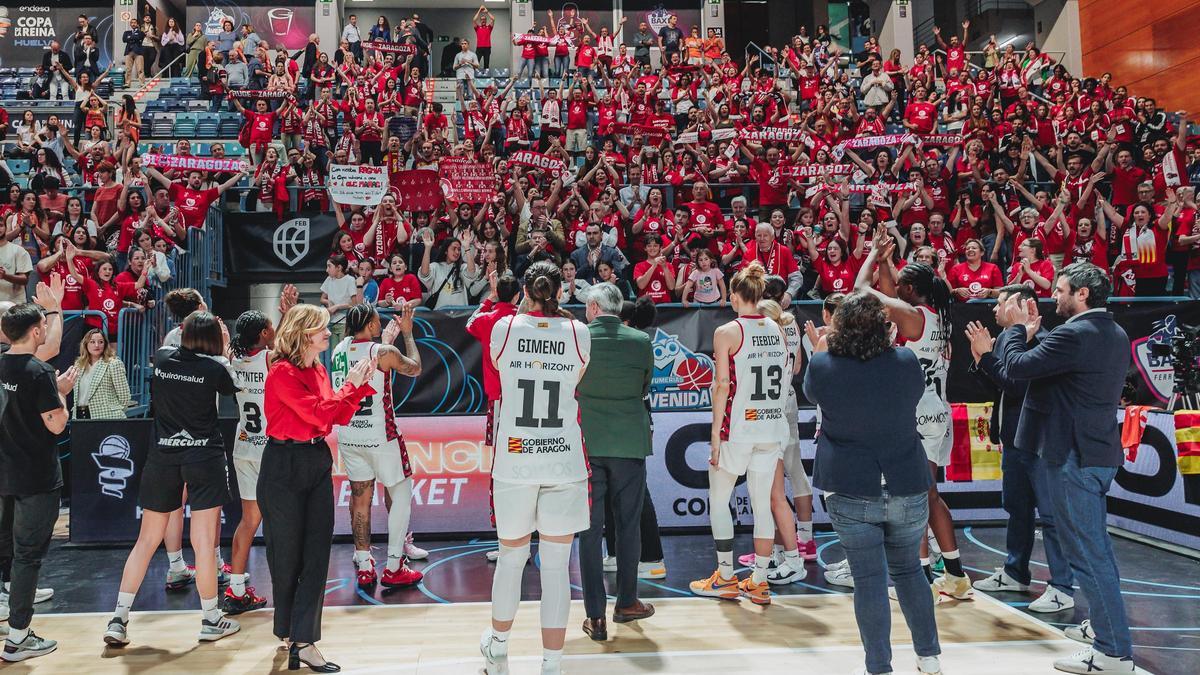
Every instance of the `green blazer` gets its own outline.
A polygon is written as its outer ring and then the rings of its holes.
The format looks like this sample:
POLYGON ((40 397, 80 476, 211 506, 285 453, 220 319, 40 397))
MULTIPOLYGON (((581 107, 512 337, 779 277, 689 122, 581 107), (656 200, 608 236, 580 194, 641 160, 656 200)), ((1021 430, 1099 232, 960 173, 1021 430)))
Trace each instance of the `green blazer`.
POLYGON ((615 316, 599 316, 588 325, 591 341, 590 361, 577 390, 583 434, 589 456, 641 459, 652 453, 650 418, 644 400, 649 390, 653 367, 653 355, 649 338, 645 333, 626 326, 615 316))

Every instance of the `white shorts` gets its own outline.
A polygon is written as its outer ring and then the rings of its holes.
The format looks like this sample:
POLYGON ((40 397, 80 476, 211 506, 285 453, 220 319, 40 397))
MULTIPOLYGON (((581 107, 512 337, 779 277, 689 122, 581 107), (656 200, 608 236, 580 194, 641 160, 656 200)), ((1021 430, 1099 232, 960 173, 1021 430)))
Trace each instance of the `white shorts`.
POLYGON ((568 483, 547 485, 510 483, 497 480, 493 482, 493 504, 498 539, 519 539, 536 531, 543 535, 552 536, 571 535, 588 529, 590 525, 589 489, 587 480, 568 483))
POLYGON ((256 501, 256 491, 261 465, 261 460, 242 459, 234 457, 233 463, 240 499, 245 500, 256 501))
POLYGON ((785 474, 791 482, 793 497, 812 496, 811 484, 802 462, 800 447, 800 440, 798 424, 798 406, 794 388, 789 393, 785 410, 785 417, 789 426, 789 437, 783 451, 782 458, 785 474))
POLYGON ((768 472, 774 473, 778 462, 782 459, 783 446, 778 443, 739 443, 728 441, 724 441, 721 446, 718 461, 718 468, 737 476, 743 475, 749 471, 768 472))
POLYGON ((407 478, 404 473, 402 459, 398 447, 383 451, 364 451, 339 444, 339 452, 343 466, 350 481, 357 482, 374 480, 386 487, 396 485, 407 478))
POLYGON ((569 152, 583 152, 587 146, 587 129, 567 129, 566 134, 567 145, 566 148, 569 152))
POLYGON ((951 411, 948 404, 935 396, 927 396, 920 400, 917 407, 917 430, 921 437, 928 460, 942 467, 949 465, 953 441, 952 434, 951 411))

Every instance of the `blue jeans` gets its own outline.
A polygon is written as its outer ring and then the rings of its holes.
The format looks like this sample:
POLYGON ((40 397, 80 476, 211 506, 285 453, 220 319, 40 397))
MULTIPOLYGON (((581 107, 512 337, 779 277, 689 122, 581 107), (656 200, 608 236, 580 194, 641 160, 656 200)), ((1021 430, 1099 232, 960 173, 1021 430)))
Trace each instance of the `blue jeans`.
POLYGON ((1200 300, 1200 269, 1188 272, 1188 294, 1191 300, 1200 300))
POLYGON ((1132 656, 1131 638, 1120 588, 1120 578, 1106 525, 1106 495, 1118 469, 1111 467, 1080 467, 1078 451, 1071 451, 1063 465, 1047 467, 1051 497, 1058 523, 1059 539, 1070 562, 1081 591, 1088 601, 1092 628, 1095 633, 1094 648, 1109 656, 1120 657, 1132 656))
POLYGON ((522 58, 517 72, 514 79, 520 79, 528 73, 528 77, 533 78, 535 75, 535 59, 522 58))
POLYGON ((1068 560, 1060 544, 1049 492, 1046 464, 1038 455, 1015 448, 1005 447, 1002 456, 1002 497, 1004 510, 1009 514, 1006 537, 1007 556, 1004 567, 1005 574, 1021 583, 1029 584, 1031 580, 1029 564, 1035 538, 1035 506, 1042 522, 1044 547, 1050 572, 1050 584, 1068 595, 1073 595, 1074 577, 1068 560))
POLYGON ((891 614, 887 592, 887 578, 889 574, 895 585, 900 605, 913 640, 914 650, 918 656, 937 656, 940 652, 932 595, 919 561, 920 541, 924 538, 928 519, 928 495, 890 496, 886 492, 880 497, 866 498, 840 494, 828 496, 826 506, 834 528, 847 555, 855 585, 854 598, 855 616, 866 655, 865 668, 870 673, 892 673, 890 640, 891 614))
POLYGON ((569 55, 562 56, 554 56, 554 77, 565 78, 570 68, 570 62, 569 55))

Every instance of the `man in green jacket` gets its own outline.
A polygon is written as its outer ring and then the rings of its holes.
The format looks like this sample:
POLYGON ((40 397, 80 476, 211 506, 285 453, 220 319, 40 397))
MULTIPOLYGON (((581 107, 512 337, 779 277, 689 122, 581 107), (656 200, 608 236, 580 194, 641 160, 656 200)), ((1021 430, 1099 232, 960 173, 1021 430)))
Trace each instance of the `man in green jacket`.
POLYGON ((580 405, 582 428, 591 468, 590 486, 592 503, 590 529, 580 534, 580 567, 586 614, 583 630, 595 641, 607 640, 606 593, 603 575, 601 543, 605 522, 605 498, 611 496, 616 537, 617 589, 613 621, 623 623, 649 617, 655 612, 653 606, 637 599, 637 577, 641 548, 640 521, 646 486, 645 458, 652 451, 649 413, 642 402, 650 386, 653 364, 652 348, 647 334, 622 324, 619 315, 623 301, 621 291, 610 282, 593 286, 588 292, 586 309, 592 343, 591 362, 577 390, 580 405))

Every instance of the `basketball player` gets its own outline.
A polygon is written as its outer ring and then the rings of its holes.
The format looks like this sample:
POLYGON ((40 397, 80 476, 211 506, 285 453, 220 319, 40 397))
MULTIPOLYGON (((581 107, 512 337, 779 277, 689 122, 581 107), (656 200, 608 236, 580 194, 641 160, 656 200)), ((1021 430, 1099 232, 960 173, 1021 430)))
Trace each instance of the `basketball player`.
POLYGON ((346 330, 351 335, 335 346, 332 359, 332 378, 335 391, 354 365, 364 359, 377 359, 378 366, 369 384, 381 395, 365 397, 350 424, 336 427, 339 453, 351 484, 350 516, 355 547, 354 558, 359 588, 370 589, 377 580, 375 565, 370 553, 370 511, 377 481, 383 485, 388 516, 388 556, 381 582, 386 588, 416 585, 423 578, 423 574, 408 568, 404 550, 411 515, 412 473, 404 440, 396 426, 392 387, 392 372, 413 378, 421 372, 421 360, 412 331, 414 306, 406 304, 398 306, 393 320, 382 334, 383 344, 372 341, 381 335, 381 319, 370 303, 351 306, 346 315, 346 330), (405 355, 392 344, 401 333, 405 342, 405 355))
POLYGON ((730 302, 738 317, 715 330, 713 360, 716 368, 712 399, 711 455, 709 473, 710 517, 719 565, 710 577, 691 582, 690 590, 697 595, 730 599, 746 596, 756 604, 765 605, 771 602, 767 578, 774 534, 774 521, 770 516, 771 492, 778 463, 782 459, 786 400, 785 378, 790 378, 790 364, 786 338, 778 323, 759 313, 758 306, 764 291, 766 274, 762 265, 754 261, 734 275, 730 285, 730 302), (754 567, 751 577, 739 581, 733 570, 733 521, 728 504, 738 478, 745 473, 754 521, 754 567))
POLYGON ((873 293, 880 298, 897 330, 896 342, 914 351, 925 373, 925 392, 917 407, 917 427, 923 441, 934 481, 929 493, 929 523, 942 553, 946 573, 934 580, 930 565, 928 541, 922 539, 921 562, 935 594, 935 601, 950 598, 965 600, 973 597, 973 589, 962 568, 950 511, 938 493, 936 477, 938 468, 949 465, 952 443, 950 407, 946 399, 946 386, 950 354, 950 308, 953 303, 949 288, 930 266, 920 263, 909 263, 897 272, 889 253, 895 243, 881 225, 877 229, 871 252, 859 272, 855 289, 873 293), (871 289, 873 275, 880 290, 871 289), (877 263, 880 274, 872 275, 877 263))
POLYGON ((266 444, 265 421, 263 417, 265 382, 276 330, 270 319, 259 311, 249 310, 240 315, 235 324, 236 336, 230 343, 231 365, 239 390, 236 396, 239 418, 233 449, 233 462, 241 503, 241 518, 232 541, 230 581, 222 599, 222 609, 226 614, 235 615, 266 606, 266 599, 256 595, 253 587, 247 586, 247 567, 250 547, 262 520, 256 497, 256 491, 263 450, 266 444))
POLYGON ((538 261, 524 275, 527 312, 499 319, 490 338, 490 353, 500 376, 501 392, 494 436, 500 451, 495 453, 492 470, 494 511, 500 550, 493 578, 491 627, 483 632, 480 645, 487 675, 507 674, 507 643, 521 595, 521 585, 533 531, 539 533, 543 675, 559 674, 570 604, 569 563, 573 535, 589 528, 588 470, 575 391, 590 358, 590 335, 585 325, 558 308, 558 301, 562 279, 560 269, 552 261, 538 261))
MULTIPOLYGON (((490 354, 490 340, 493 328, 499 319, 517 314, 517 308, 514 302, 520 292, 520 284, 510 271, 499 276, 493 269, 487 276, 490 292, 466 322, 466 331, 481 343, 484 390, 488 399, 484 446, 485 452, 492 453, 494 444, 495 412, 498 405, 500 390, 499 376, 490 354)), ((495 562, 499 552, 489 550, 485 554, 489 562, 495 562)), ((495 516, 493 512, 491 519, 494 527, 495 516)))

